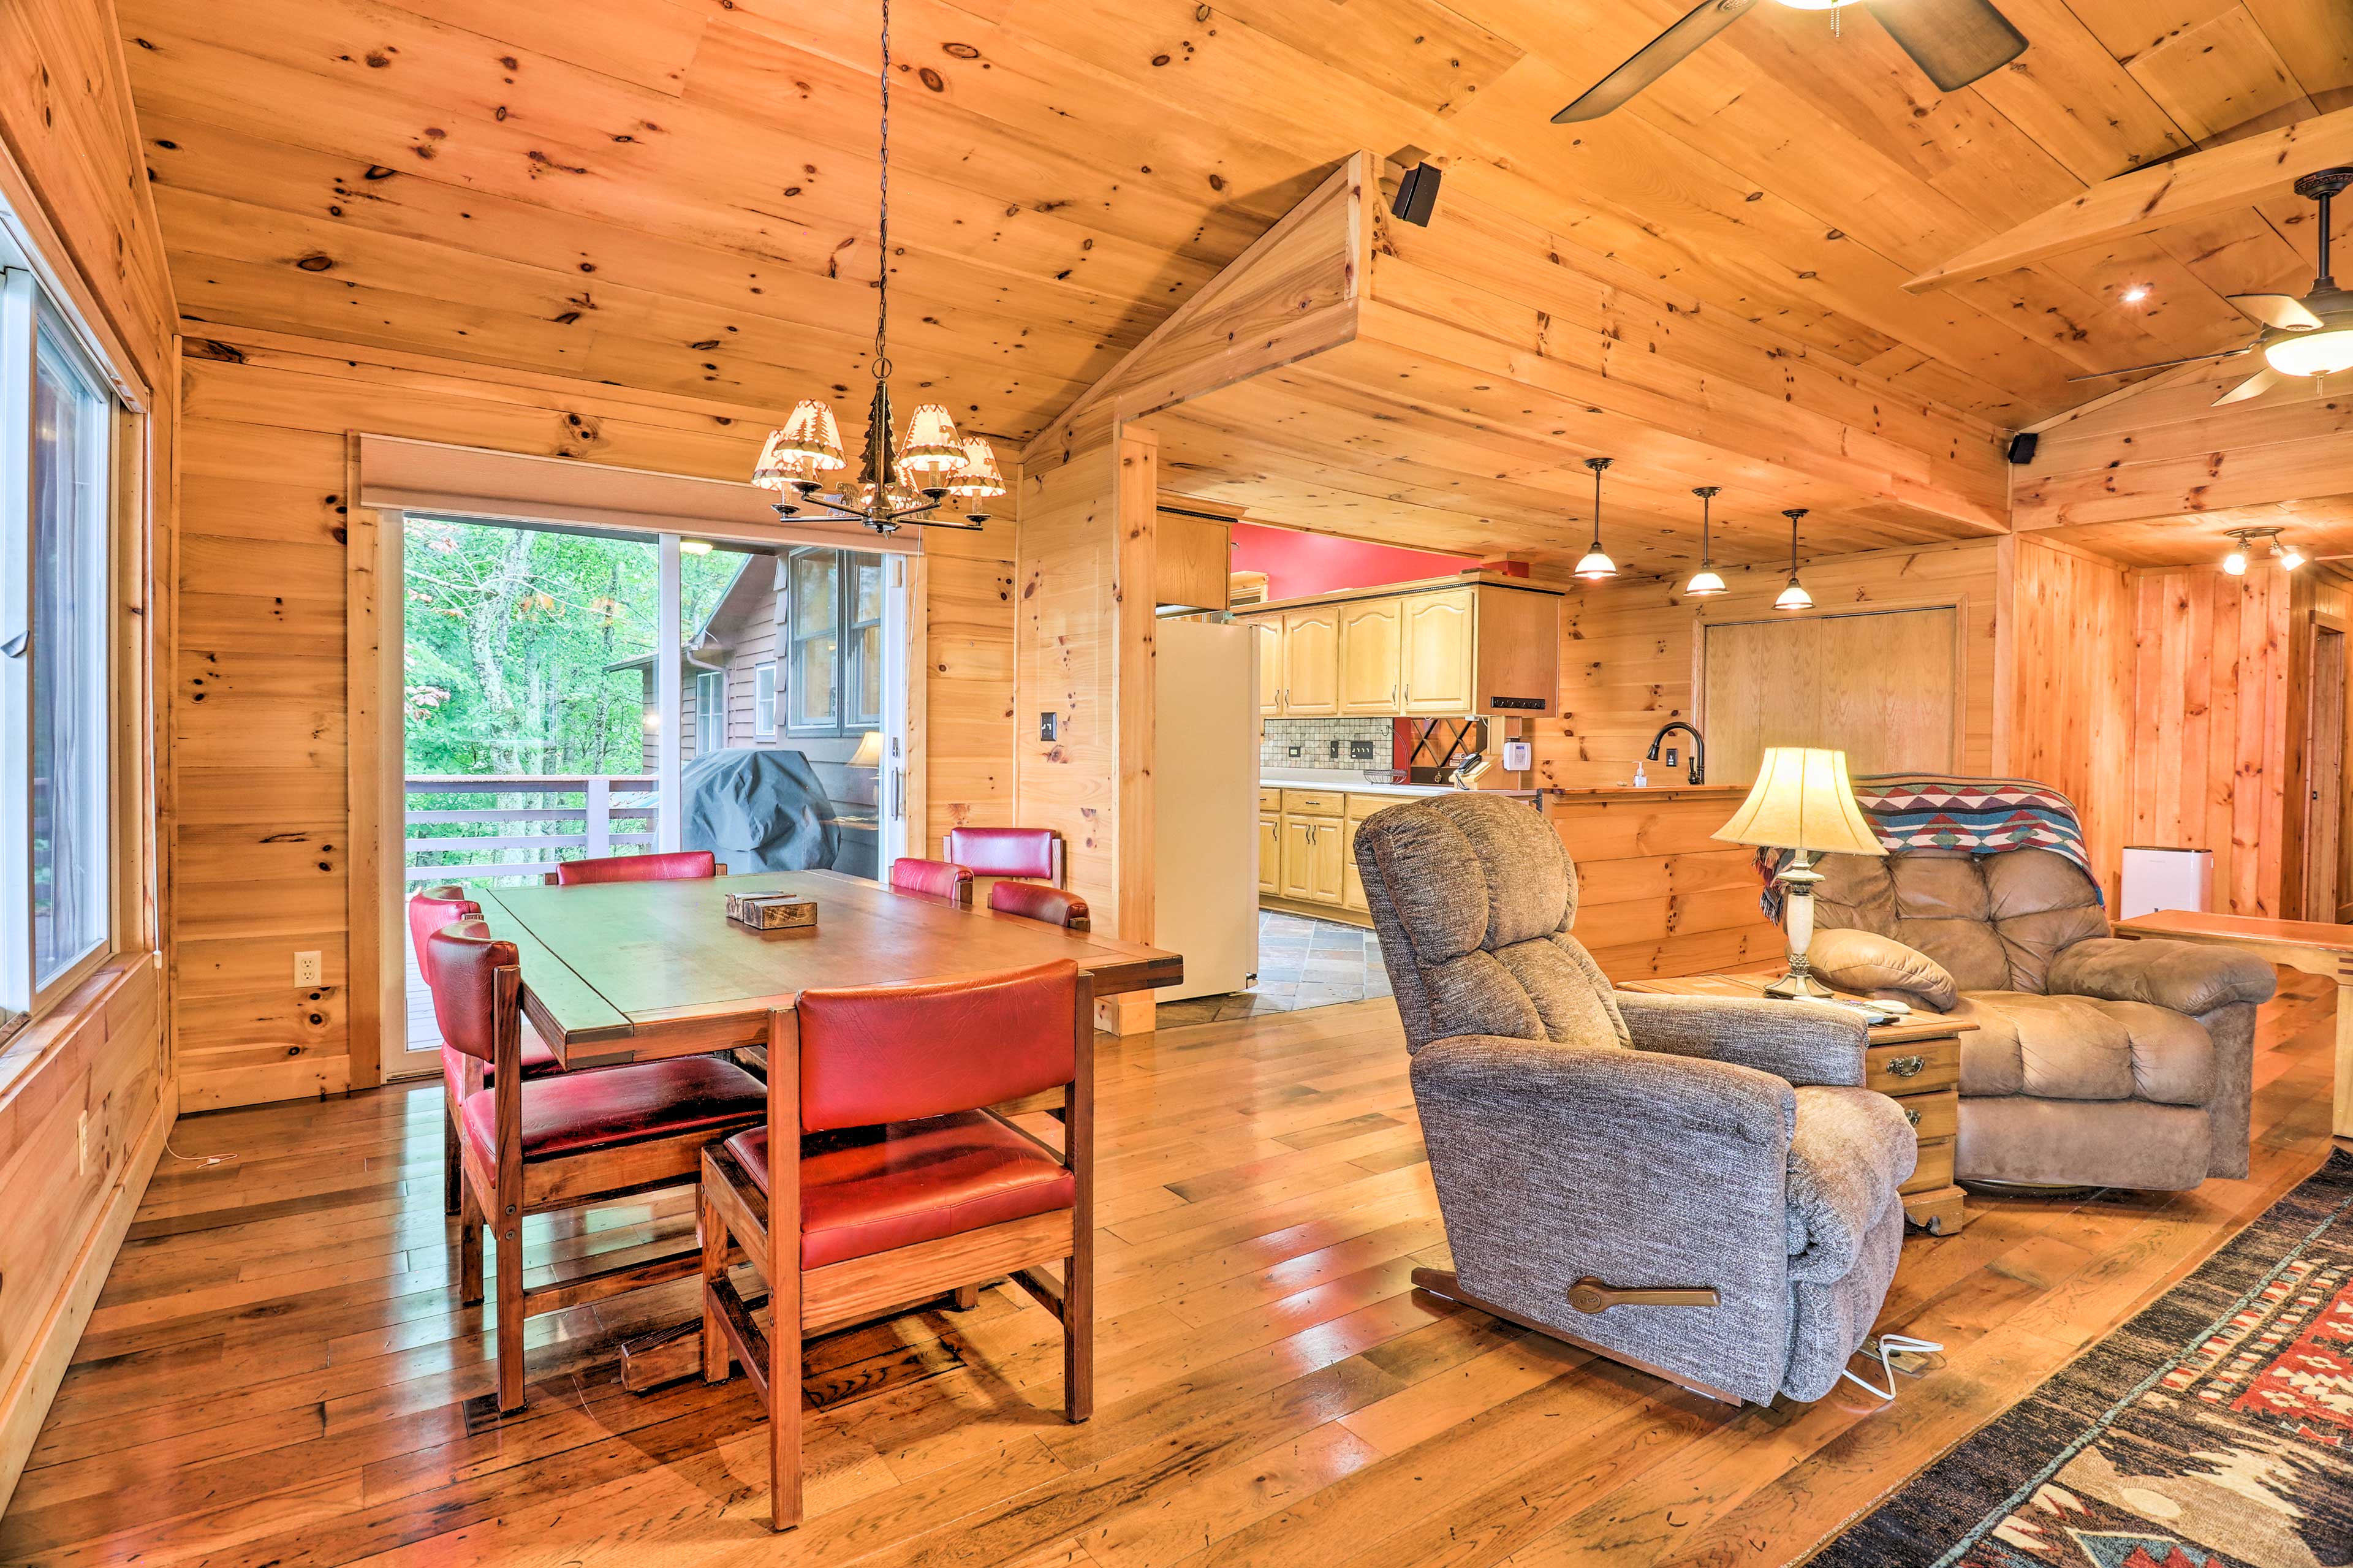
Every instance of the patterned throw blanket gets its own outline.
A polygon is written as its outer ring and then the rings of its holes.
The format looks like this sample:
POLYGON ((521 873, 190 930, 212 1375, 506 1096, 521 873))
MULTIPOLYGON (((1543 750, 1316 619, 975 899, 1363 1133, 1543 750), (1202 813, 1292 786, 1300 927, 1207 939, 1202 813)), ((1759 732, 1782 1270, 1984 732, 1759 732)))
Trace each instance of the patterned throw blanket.
MULTIPOLYGON (((1892 851, 1916 848, 1945 848, 1990 854, 2022 848, 2042 848, 2059 854, 2082 868, 2105 903, 2088 857, 2077 812, 2066 796, 2031 780, 1922 774, 1868 775, 1853 781, 1857 801, 1883 846, 1892 851)), ((1761 902, 1766 914, 1778 923, 1783 896, 1776 879, 1792 858, 1788 850, 1763 848, 1757 853, 1757 868, 1767 883, 1761 902)))

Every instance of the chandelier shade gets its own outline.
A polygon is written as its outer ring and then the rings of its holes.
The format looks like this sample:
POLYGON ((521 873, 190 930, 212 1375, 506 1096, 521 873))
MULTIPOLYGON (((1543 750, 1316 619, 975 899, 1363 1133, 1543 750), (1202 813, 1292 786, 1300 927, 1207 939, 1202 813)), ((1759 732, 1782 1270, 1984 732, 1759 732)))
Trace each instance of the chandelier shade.
POLYGON ((946 487, 949 494, 966 500, 985 500, 1003 496, 1006 489, 992 449, 985 437, 965 437, 961 445, 966 461, 963 471, 951 479, 946 487))

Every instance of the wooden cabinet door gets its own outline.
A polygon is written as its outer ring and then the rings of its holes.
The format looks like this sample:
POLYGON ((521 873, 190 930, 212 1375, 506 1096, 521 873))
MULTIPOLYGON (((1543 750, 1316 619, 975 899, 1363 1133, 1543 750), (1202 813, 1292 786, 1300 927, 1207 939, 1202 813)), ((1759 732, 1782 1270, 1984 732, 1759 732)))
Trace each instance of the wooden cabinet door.
POLYGON ((1340 714, 1388 716, 1399 713, 1402 603, 1395 598, 1351 603, 1339 607, 1338 625, 1339 668, 1337 706, 1340 714))
POLYGON ((1245 623, 1251 627, 1258 652, 1259 711, 1261 717, 1278 717, 1283 712, 1281 703, 1283 677, 1283 653, 1284 642, 1282 619, 1278 614, 1250 619, 1245 623))
POLYGON ((1402 710, 1407 715, 1470 715, 1475 704, 1475 679, 1473 590, 1465 589, 1405 596, 1402 600, 1402 710))
POLYGON ((1318 819, 1314 824, 1311 842, 1314 853, 1311 864, 1310 901, 1333 905, 1343 904, 1345 894, 1345 835, 1342 822, 1337 819, 1318 819))
POLYGON ((1298 901, 1312 901, 1315 847, 1314 831, 1316 820, 1286 815, 1280 819, 1281 847, 1281 867, 1280 897, 1298 901))
POLYGON ((1339 657, 1336 607, 1315 606, 1283 613, 1282 668, 1284 689, 1283 712, 1290 717, 1331 717, 1338 714, 1339 657))
POLYGON ((1282 858, 1282 847, 1279 817, 1262 814, 1259 818, 1258 890, 1262 894, 1281 896, 1281 872, 1282 858))

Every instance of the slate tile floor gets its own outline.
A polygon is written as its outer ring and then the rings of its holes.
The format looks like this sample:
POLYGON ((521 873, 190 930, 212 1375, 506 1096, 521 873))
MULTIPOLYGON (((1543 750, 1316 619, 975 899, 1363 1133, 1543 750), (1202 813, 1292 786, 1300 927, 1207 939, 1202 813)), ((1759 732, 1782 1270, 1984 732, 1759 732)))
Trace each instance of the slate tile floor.
POLYGON ((1167 1027, 1303 1009, 1392 994, 1377 935, 1368 930, 1261 909, 1258 984, 1250 991, 1165 1004, 1155 1010, 1158 1026, 1167 1027))

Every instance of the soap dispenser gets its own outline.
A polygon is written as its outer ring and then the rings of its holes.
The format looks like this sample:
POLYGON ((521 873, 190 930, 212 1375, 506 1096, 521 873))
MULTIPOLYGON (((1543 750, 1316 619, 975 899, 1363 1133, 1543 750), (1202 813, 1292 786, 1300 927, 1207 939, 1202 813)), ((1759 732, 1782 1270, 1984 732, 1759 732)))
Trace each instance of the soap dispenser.
POLYGON ((1642 760, 1638 760, 1636 768, 1632 780, 1632 787, 1639 789, 1647 787, 1647 781, 1642 760))

